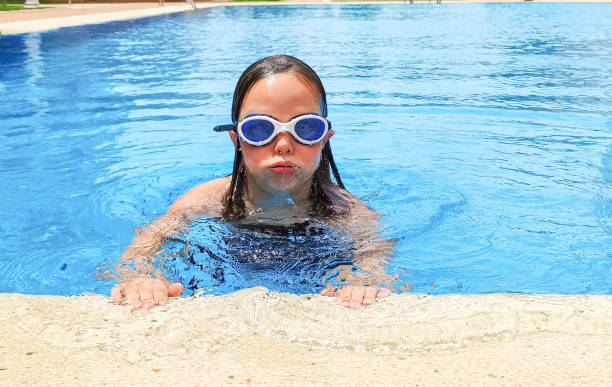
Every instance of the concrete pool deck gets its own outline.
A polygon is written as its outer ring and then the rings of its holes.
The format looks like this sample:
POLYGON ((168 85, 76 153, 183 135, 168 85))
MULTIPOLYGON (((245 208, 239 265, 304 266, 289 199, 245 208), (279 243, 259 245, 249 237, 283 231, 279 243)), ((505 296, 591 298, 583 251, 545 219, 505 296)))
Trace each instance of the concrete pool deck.
POLYGON ((612 296, 580 296, 499 294, 429 296, 413 294, 395 294, 361 310, 350 310, 338 305, 335 299, 316 295, 297 295, 272 292, 258 286, 227 295, 180 298, 148 311, 111 304, 109 297, 94 294, 72 297, 0 294, 0 385, 205 385, 236 384, 273 385, 536 385, 608 385, 612 377, 612 296))
MULTIPOLYGON (((172 13, 194 11, 188 3, 167 3, 161 7, 157 1, 150 3, 95 3, 90 4, 84 3, 74 4, 70 6, 66 4, 43 4, 44 9, 30 9, 18 11, 0 11, 0 35, 17 34, 49 30, 66 27, 140 18, 172 13)), ((311 4, 361 4, 361 2, 322 0, 287 0, 278 2, 258 2, 254 1, 242 2, 231 2, 215 1, 197 2, 197 9, 203 9, 221 6, 278 5, 311 4)), ((524 0, 453 0, 449 1, 443 0, 444 3, 500 2, 524 2, 524 0)), ((531 0, 529 2, 581 2, 604 3, 612 2, 611 0, 531 0)), ((403 1, 368 1, 369 4, 378 3, 382 4, 389 3, 403 4, 403 1)), ((435 4, 435 0, 414 0, 418 3, 431 3, 435 4)))
MULTIPOLYGON (((74 4, 70 6, 63 4, 45 4, 40 7, 50 7, 43 9, 30 9, 18 11, 0 12, 0 35, 16 34, 49 30, 58 28, 107 22, 111 21, 126 20, 179 12, 184 12, 194 10, 188 3, 168 3, 164 6, 160 6, 159 3, 125 3, 115 4, 74 4)), ((198 8, 210 8, 214 3, 198 4, 198 8)))

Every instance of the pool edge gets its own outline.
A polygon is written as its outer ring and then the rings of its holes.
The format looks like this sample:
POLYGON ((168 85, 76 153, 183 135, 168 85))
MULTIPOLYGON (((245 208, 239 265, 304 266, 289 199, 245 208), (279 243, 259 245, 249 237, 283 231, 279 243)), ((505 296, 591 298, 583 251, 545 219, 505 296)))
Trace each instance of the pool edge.
POLYGON ((349 310, 338 305, 335 299, 314 295, 296 295, 272 292, 258 286, 227 295, 177 299, 163 307, 146 311, 113 305, 108 297, 91 294, 71 297, 0 294, 0 302, 8 308, 0 317, 0 376, 17 384, 107 383, 132 384, 152 383, 327 384, 417 384, 421 385, 466 384, 571 384, 603 385, 612 373, 609 359, 612 354, 612 295, 544 295, 500 294, 431 296, 411 294, 394 295, 365 309, 349 310))

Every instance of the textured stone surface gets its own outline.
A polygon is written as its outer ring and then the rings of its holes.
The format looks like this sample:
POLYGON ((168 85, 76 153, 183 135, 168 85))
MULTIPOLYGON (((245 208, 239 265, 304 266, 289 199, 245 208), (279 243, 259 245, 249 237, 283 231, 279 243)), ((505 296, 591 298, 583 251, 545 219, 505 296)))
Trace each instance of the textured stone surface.
POLYGON ((181 298, 148 311, 113 305, 107 297, 96 295, 65 297, 0 294, 3 312, 0 318, 0 384, 7 384, 156 383, 205 384, 224 382, 265 384, 345 383, 354 384, 395 383, 421 385, 454 384, 563 384, 604 385, 612 379, 612 296, 513 295, 509 294, 428 296, 407 294, 391 296, 363 309, 350 310, 338 305, 336 299, 313 295, 297 295, 269 292, 263 288, 252 288, 220 297, 181 298))

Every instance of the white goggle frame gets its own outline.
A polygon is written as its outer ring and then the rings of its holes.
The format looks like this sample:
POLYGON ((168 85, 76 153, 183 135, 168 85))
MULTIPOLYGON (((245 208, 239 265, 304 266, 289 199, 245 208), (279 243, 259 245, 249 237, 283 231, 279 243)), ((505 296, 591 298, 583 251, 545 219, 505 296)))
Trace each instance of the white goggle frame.
POLYGON ((305 114, 296 117, 285 123, 280 122, 270 116, 264 115, 256 115, 248 116, 236 124, 236 129, 241 140, 242 141, 255 146, 263 146, 273 141, 280 132, 289 132, 297 142, 307 145, 313 145, 322 141, 326 136, 331 125, 327 119, 321 116, 314 114, 305 114), (264 120, 273 124, 274 130, 271 136, 264 140, 257 142, 250 140, 243 135, 242 128, 244 124, 253 120, 264 120), (316 119, 324 123, 324 132, 318 139, 310 141, 302 139, 295 131, 295 126, 297 122, 303 119, 309 119, 311 118, 316 119))

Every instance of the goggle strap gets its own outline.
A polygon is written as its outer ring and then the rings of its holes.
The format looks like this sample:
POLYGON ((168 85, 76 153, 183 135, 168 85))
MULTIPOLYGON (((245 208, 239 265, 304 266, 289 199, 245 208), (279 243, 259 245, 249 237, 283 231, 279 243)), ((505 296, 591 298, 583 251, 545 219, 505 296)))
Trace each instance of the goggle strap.
POLYGON ((226 124, 228 125, 221 125, 215 126, 213 130, 217 132, 231 131, 235 131, 235 125, 231 124, 226 124))

